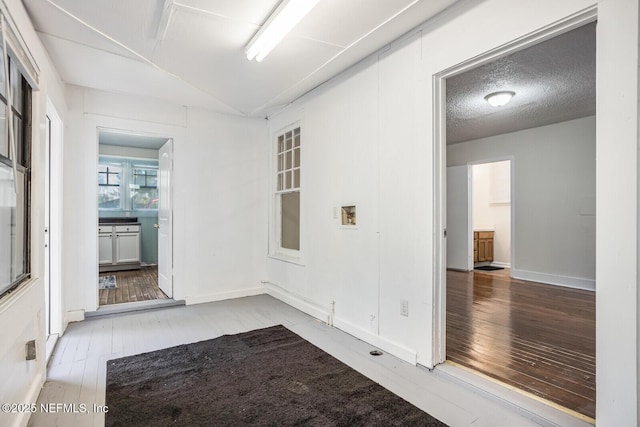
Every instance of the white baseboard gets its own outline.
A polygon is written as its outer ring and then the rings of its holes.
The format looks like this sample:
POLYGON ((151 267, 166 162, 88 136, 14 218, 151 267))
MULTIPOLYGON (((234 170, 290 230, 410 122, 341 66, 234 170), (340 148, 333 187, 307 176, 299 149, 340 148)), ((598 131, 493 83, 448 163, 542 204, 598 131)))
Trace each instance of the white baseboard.
POLYGON ((84 309, 79 309, 81 310, 71 310, 66 312, 64 324, 64 327, 65 331, 69 323, 76 322, 80 322, 85 320, 85 313, 84 309))
POLYGON ((509 263, 494 261, 495 262, 491 262, 490 265, 493 266, 505 268, 511 268, 511 264, 509 263))
POLYGON ((187 297, 184 299, 186 305, 198 304, 212 302, 221 301, 231 299, 240 298, 264 294, 266 293, 266 289, 263 287, 257 287, 253 288, 235 291, 230 291, 211 294, 201 295, 191 297, 187 297))
POLYGON ((338 317, 332 317, 330 308, 325 309, 319 305, 291 293, 275 284, 267 282, 263 282, 267 288, 268 294, 292 306, 309 315, 327 323, 332 326, 403 360, 414 365, 417 363, 417 352, 407 348, 388 339, 379 336, 372 333, 338 317))
POLYGON ((334 326, 339 329, 363 341, 381 349, 386 352, 413 365, 417 364, 417 351, 405 347, 386 338, 373 334, 370 332, 341 319, 337 317, 334 320, 334 326))
MULTIPOLYGON (((21 403, 36 403, 39 396, 41 390, 45 382, 45 377, 43 373, 40 373, 32 382, 24 401, 21 403)), ((14 426, 19 427, 27 427, 31 414, 29 411, 23 411, 18 414, 14 426)))
POLYGON ((595 280, 562 276, 516 269, 511 269, 511 277, 518 279, 555 285, 592 291, 596 291, 595 280))
POLYGON ((267 282, 263 282, 268 294, 273 297, 307 314, 330 325, 332 322, 330 308, 325 308, 315 303, 293 294, 273 283, 267 282))

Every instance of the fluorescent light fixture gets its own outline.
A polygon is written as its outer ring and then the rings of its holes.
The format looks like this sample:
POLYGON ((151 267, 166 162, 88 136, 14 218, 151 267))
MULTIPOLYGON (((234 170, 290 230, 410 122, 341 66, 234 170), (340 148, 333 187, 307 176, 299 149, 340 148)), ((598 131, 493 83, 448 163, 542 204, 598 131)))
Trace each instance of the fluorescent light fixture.
POLYGON ((247 46, 246 51, 247 60, 252 60, 255 58, 257 62, 261 62, 270 52, 307 14, 320 0, 283 0, 261 28, 251 40, 247 46))
POLYGON ((511 91, 501 91, 495 92, 486 95, 484 99, 493 107, 498 107, 503 106, 510 102, 510 101, 515 94, 515 92, 511 91))

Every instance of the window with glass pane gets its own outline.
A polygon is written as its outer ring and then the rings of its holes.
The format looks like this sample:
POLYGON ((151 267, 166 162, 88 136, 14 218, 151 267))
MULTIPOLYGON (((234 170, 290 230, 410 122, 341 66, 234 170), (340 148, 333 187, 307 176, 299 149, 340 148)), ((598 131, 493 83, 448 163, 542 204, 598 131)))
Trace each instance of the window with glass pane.
POLYGON ((132 167, 132 184, 130 187, 132 205, 132 209, 136 210, 147 209, 158 209, 158 202, 159 200, 157 184, 158 180, 158 172, 157 168, 152 168, 132 167))
POLYGON ((122 209, 121 185, 122 165, 120 164, 99 164, 98 171, 98 182, 99 186, 98 191, 98 205, 99 209, 122 209))
POLYGON ((277 137, 276 142, 276 196, 277 212, 280 216, 277 220, 277 228, 279 247, 283 249, 300 251, 300 155, 301 151, 300 144, 300 127, 285 132, 277 137))
POLYGON ((30 276, 30 233, 29 220, 31 165, 30 151, 31 122, 30 118, 31 106, 31 89, 19 70, 12 58, 7 58, 0 47, 0 296, 4 296, 30 276), (9 61, 9 82, 12 94, 10 103, 6 96, 4 65, 4 61, 9 61), (11 142, 9 138, 7 122, 9 117, 10 111, 14 130, 13 135, 16 151, 15 156, 10 148, 11 142))

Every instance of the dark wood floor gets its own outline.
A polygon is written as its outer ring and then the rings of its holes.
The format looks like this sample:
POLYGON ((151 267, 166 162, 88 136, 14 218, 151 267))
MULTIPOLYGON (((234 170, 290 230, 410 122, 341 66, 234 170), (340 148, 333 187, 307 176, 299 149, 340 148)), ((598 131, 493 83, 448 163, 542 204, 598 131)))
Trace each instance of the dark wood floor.
POLYGON ((105 305, 141 301, 161 299, 169 299, 158 287, 158 279, 157 266, 149 266, 143 267, 139 270, 120 271, 101 273, 100 276, 116 275, 116 279, 117 287, 113 289, 99 289, 99 305, 105 305))
POLYGON ((447 359, 591 418, 595 418, 595 292, 585 291, 512 279, 508 275, 508 269, 496 273, 447 271, 447 359))

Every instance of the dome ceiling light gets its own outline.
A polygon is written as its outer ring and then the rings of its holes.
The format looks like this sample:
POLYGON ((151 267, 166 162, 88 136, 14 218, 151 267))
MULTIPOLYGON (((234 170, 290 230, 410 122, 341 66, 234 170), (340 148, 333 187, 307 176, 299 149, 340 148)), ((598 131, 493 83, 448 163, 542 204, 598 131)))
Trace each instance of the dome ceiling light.
POLYGON ((483 98, 493 107, 498 107, 503 106, 510 102, 510 101, 515 94, 515 92, 511 91, 497 91, 499 92, 494 92, 487 95, 483 98))

